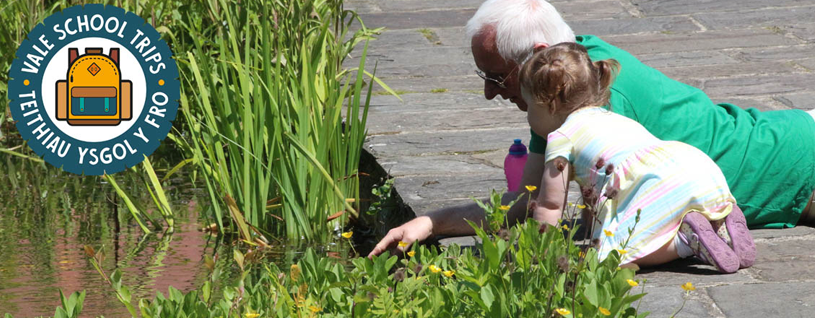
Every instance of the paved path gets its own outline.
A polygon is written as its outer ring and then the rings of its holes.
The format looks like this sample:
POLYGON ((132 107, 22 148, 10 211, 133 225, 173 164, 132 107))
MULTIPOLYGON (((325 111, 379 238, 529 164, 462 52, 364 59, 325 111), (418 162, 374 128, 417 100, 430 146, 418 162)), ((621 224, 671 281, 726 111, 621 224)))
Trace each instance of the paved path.
MULTIPOLYGON (((483 99, 483 82, 474 73, 475 68, 463 27, 479 5, 481 0, 349 0, 346 7, 357 9, 368 27, 386 26, 387 30, 371 46, 369 56, 379 61, 377 74, 402 95, 402 100, 381 93, 373 97, 369 120, 369 135, 367 146, 396 179, 396 189, 419 215, 436 208, 469 202, 471 196, 485 197, 491 188, 502 189, 506 185, 501 167, 506 150, 514 138, 530 139, 525 115, 508 101, 483 99)), ((578 34, 594 34, 636 56, 642 61, 673 78, 702 89, 716 102, 726 102, 766 110, 815 108, 815 0, 736 0, 558 0, 552 2, 578 34)), ((760 252, 755 267, 730 275, 718 275, 705 266, 689 261, 661 267, 654 271, 639 273, 638 278, 648 280, 643 308, 652 311, 652 317, 668 317, 682 302, 681 284, 691 280, 697 287, 679 317, 815 317, 815 229, 801 227, 793 229, 753 231, 760 252)))

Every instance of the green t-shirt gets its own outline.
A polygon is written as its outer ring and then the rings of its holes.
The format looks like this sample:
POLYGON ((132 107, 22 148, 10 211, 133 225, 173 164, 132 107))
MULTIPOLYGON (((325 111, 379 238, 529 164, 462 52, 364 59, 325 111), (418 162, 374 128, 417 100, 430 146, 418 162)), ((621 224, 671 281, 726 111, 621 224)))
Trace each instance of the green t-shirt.
MULTIPOLYGON (((625 51, 611 45, 592 35, 577 36, 576 42, 586 47, 592 60, 615 59, 622 66, 611 88, 610 102, 612 111, 635 120, 660 139, 681 141, 697 148, 709 155, 722 170, 728 184, 751 228, 778 228, 795 226, 815 187, 815 122, 809 114, 800 110, 789 110, 761 112, 755 109, 744 110, 732 104, 714 104, 703 91, 669 78, 657 70, 645 65, 625 51)), ((532 153, 545 154, 546 139, 533 133, 529 148, 532 153)))

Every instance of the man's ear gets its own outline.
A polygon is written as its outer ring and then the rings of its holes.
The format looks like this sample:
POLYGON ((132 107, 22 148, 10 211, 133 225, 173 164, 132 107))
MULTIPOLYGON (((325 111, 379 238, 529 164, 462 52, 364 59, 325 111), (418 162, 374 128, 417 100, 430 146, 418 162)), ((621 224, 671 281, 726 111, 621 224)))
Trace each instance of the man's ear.
POLYGON ((533 51, 536 52, 538 52, 548 47, 550 45, 546 43, 536 43, 533 47, 533 51))

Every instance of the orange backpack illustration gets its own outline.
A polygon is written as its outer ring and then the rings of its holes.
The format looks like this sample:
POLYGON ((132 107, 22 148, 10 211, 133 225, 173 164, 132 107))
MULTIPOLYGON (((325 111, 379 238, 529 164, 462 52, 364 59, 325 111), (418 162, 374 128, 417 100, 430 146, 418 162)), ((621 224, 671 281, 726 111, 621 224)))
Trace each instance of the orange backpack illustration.
POLYGON ((132 111, 132 81, 122 79, 119 63, 119 48, 110 48, 109 55, 103 55, 101 48, 85 48, 85 54, 80 56, 77 48, 69 48, 69 66, 66 76, 66 80, 60 80, 56 82, 57 120, 66 120, 71 125, 96 126, 116 126, 123 120, 130 120, 132 111))

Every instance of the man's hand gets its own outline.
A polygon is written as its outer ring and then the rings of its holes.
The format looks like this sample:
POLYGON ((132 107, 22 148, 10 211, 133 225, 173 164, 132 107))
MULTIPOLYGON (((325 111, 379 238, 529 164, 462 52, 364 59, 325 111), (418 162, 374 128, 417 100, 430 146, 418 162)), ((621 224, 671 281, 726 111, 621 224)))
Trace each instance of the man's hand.
POLYGON ((402 253, 410 249, 410 245, 417 241, 422 241, 426 239, 432 234, 433 228, 433 223, 429 216, 420 216, 396 228, 391 229, 387 234, 373 249, 368 256, 369 258, 382 253, 387 250, 394 250, 402 253), (406 242, 406 246, 399 246, 398 242, 406 242))

